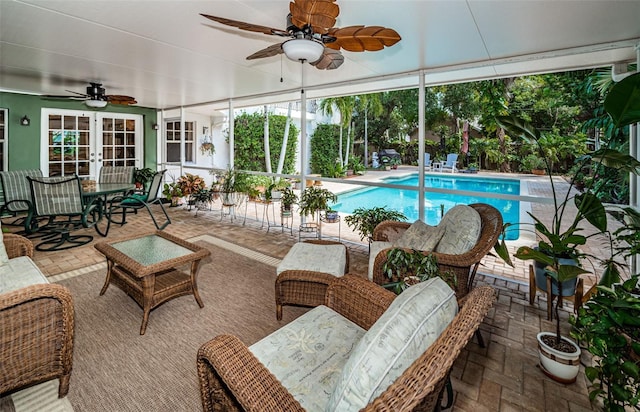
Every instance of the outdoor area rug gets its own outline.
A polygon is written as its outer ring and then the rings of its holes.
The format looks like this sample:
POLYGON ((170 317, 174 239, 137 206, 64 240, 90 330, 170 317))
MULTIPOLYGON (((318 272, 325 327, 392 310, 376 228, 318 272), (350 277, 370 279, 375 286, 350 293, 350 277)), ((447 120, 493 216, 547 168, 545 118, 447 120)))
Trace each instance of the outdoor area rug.
POLYGON ((198 411, 201 407, 196 368, 196 356, 198 347, 218 334, 229 333, 238 336, 248 346, 306 312, 305 308, 285 307, 283 321, 276 321, 274 291, 276 259, 261 255, 209 236, 202 236, 192 241, 211 250, 212 255, 202 263, 198 278, 198 288, 205 307, 200 310, 193 296, 183 296, 167 302, 151 312, 145 336, 138 335, 142 319, 142 310, 129 296, 111 284, 103 296, 98 296, 106 275, 106 264, 73 277, 59 276, 57 282, 70 288, 74 298, 76 317, 74 360, 68 398, 76 411, 198 411))

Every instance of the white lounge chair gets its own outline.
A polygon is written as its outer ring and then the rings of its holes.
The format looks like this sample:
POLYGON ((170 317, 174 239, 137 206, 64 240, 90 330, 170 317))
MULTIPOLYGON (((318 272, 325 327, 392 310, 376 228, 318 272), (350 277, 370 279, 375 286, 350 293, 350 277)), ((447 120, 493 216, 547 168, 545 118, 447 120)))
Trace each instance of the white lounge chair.
POLYGON ((446 160, 441 166, 441 171, 451 171, 451 173, 457 172, 458 170, 456 166, 457 162, 458 154, 456 153, 449 153, 446 160))

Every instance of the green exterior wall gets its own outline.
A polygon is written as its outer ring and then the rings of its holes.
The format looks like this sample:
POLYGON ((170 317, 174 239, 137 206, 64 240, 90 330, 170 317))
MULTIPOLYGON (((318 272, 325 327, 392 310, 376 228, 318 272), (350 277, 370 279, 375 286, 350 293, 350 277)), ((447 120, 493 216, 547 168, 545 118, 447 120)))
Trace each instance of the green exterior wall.
POLYGON ((82 101, 64 100, 46 100, 36 95, 28 95, 4 92, 0 92, 0 108, 8 110, 8 138, 7 142, 8 170, 35 169, 40 168, 41 114, 41 108, 55 108, 73 110, 136 114, 143 116, 143 124, 144 158, 142 167, 149 167, 156 171, 158 160, 156 156, 157 150, 158 132, 152 128, 152 124, 157 123, 157 109, 134 106, 114 105, 110 104, 101 109, 88 108, 82 101), (29 126, 21 126, 20 119, 26 115, 31 121, 29 126))

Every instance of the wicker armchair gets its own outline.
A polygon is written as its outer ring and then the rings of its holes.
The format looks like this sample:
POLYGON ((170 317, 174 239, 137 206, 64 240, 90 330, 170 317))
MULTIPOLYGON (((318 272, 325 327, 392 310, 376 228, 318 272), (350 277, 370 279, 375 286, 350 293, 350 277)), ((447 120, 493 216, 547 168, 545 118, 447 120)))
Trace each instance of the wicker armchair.
MULTIPOLYGON (((204 411, 303 411, 301 405, 237 337, 229 335, 220 335, 202 346, 198 352, 197 365, 204 411)), ((495 300, 495 292, 491 287, 485 286, 476 289, 465 298, 458 314, 435 342, 392 384, 378 397, 362 410, 371 411, 432 411, 437 404, 453 364, 476 330, 495 300)), ((324 304, 365 329, 369 329, 382 314, 395 298, 394 294, 365 279, 351 274, 334 280, 328 288, 324 304)))
MULTIPOLYGON (((0 294, 0 377, 0 397, 47 380, 59 378, 59 397, 64 397, 68 393, 70 376, 72 368, 74 325, 74 313, 72 297, 68 289, 60 285, 50 284, 38 284, 0 294)), ((32 257, 33 245, 27 238, 14 234, 3 234, 4 242, 9 258, 24 256, 32 257)))
MULTIPOLYGON (((452 255, 433 252, 423 252, 426 254, 430 253, 437 258, 438 265, 442 271, 452 272, 457 277, 456 293, 459 299, 468 294, 471 289, 477 269, 481 261, 494 246, 498 240, 503 228, 503 221, 501 213, 494 207, 487 204, 478 203, 469 205, 479 212, 482 223, 480 236, 475 246, 467 252, 457 255, 452 255)), ((399 238, 411 224, 406 222, 384 221, 375 228, 372 237, 373 241, 383 241, 392 242, 399 238)), ((376 256, 373 269, 373 281, 381 285, 390 282, 382 270, 388 256, 385 249, 376 256)))

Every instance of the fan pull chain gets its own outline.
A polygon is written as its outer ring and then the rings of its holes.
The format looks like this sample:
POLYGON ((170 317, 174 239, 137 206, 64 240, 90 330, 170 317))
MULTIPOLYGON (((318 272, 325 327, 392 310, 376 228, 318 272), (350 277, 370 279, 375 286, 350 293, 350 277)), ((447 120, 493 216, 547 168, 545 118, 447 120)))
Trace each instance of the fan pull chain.
POLYGON ((280 55, 281 61, 281 73, 280 82, 283 83, 283 59, 282 54, 280 55))

